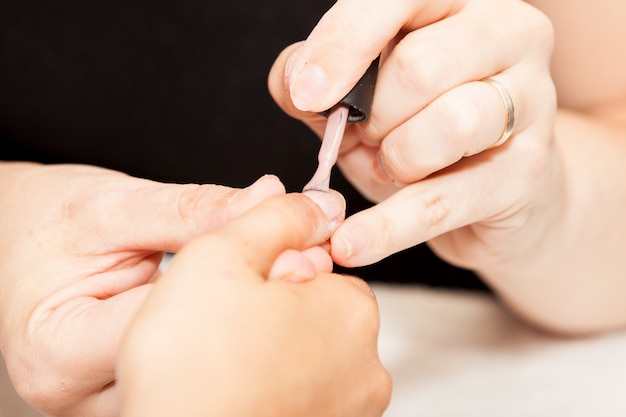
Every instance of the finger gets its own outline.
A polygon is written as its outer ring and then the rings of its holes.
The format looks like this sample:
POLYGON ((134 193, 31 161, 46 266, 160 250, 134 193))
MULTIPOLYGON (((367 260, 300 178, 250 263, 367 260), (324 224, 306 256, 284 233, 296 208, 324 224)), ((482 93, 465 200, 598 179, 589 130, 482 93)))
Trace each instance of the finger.
POLYGON ((361 146, 357 146, 344 153, 338 161, 338 164, 343 174, 357 189, 367 200, 374 202, 379 202, 384 200, 404 186, 404 184, 397 182, 386 182, 378 178, 383 175, 372 172, 379 165, 375 162, 378 154, 378 147, 361 146))
POLYGON ((298 109, 308 111, 324 111, 340 100, 357 82, 370 64, 407 24, 421 25, 438 20, 450 13, 456 2, 396 1, 391 4, 374 0, 343 0, 336 3, 322 18, 313 30, 302 47, 295 50, 290 58, 285 80, 289 87, 291 98, 298 109))
POLYGON ((272 266, 268 275, 268 280, 281 280, 296 283, 306 282, 314 278, 318 272, 328 272, 332 271, 333 263, 329 253, 318 246, 303 251, 287 250, 280 254, 272 266))
POLYGON ((469 8, 460 13, 407 34, 393 49, 380 69, 369 123, 364 127, 366 136, 374 140, 381 140, 396 126, 409 119, 443 93, 459 85, 493 76, 521 62, 543 65, 545 73, 549 65, 552 42, 550 21, 520 1, 516 7, 506 4, 469 8), (523 35, 532 32, 532 37, 523 35))
POLYGON ((376 206, 355 214, 344 221, 331 238, 332 257, 338 264, 351 267, 372 264, 392 254, 426 241, 450 231, 481 221, 498 219, 520 209, 515 203, 526 201, 532 193, 534 186, 531 178, 535 178, 540 167, 550 166, 545 161, 547 153, 545 143, 525 141, 520 137, 509 146, 518 148, 513 152, 486 151, 461 161, 453 166, 417 183, 407 186, 376 206))
MULTIPOLYGON (((240 217, 210 233, 205 234, 181 250, 174 258, 168 270, 184 267, 195 271, 208 271, 214 275, 245 276, 243 275, 267 277, 272 266, 280 254, 290 249, 302 251, 321 244, 326 241, 345 216, 345 202, 340 194, 332 190, 328 193, 320 192, 306 193, 310 197, 297 193, 269 198, 240 217)), ((178 276, 186 274, 178 270, 178 276)))
MULTIPOLYGON (((499 93, 490 85, 484 82, 471 82, 456 87, 442 95, 409 120, 390 132, 381 144, 379 153, 373 172, 382 183, 394 180, 407 184, 415 182, 458 161, 462 158, 471 156, 489 148, 500 138, 507 123, 507 113, 499 93)), ((516 109, 516 120, 521 123, 520 110, 516 109)))
MULTIPOLYGON (((317 25, 303 46, 293 53, 286 76, 293 102, 301 110, 322 111, 333 104, 349 91, 374 56, 370 50, 387 46, 392 50, 384 52, 372 108, 372 116, 363 128, 367 137, 380 140, 395 126, 406 120, 443 92, 468 81, 479 80, 500 72, 522 60, 541 60, 548 65, 552 46, 552 29, 548 19, 529 5, 487 2, 465 8, 466 4, 447 2, 400 2, 391 6, 387 3, 367 4, 345 0, 336 4, 317 25), (298 90, 300 83, 309 87, 323 83, 308 78, 321 77, 322 73, 328 80, 328 87, 314 105, 305 106, 298 90), (481 45, 478 53, 475 45, 481 45)), ((316 96, 312 91, 305 91, 305 95, 316 96)))
POLYGON ((311 260, 311 261, 315 267, 316 272, 332 272, 333 266, 333 262, 329 252, 330 248, 322 246, 316 246, 306 250, 302 252, 304 256, 311 260))
POLYGON ((302 121, 306 124, 321 137, 324 131, 327 119, 314 112, 302 111, 295 107, 289 93, 289 88, 286 82, 286 73, 289 69, 289 59, 294 51, 303 44, 299 42, 284 49, 275 60, 270 70, 268 77, 268 89, 273 99, 284 112, 292 117, 302 121))
POLYGON ((284 194, 285 190, 281 182, 274 176, 264 176, 249 187, 240 190, 217 185, 173 184, 164 184, 133 178, 124 184, 104 191, 102 195, 92 196, 81 202, 81 221, 76 226, 76 233, 84 233, 84 226, 99 238, 97 248, 101 250, 101 241, 107 242, 106 250, 113 248, 168 251, 176 252, 180 246, 194 237, 236 218, 249 209, 270 196, 284 194))
POLYGON ((543 133, 534 136, 534 140, 545 140, 549 138, 554 114, 556 96, 553 82, 546 68, 539 70, 534 64, 519 64, 504 72, 481 82, 470 82, 451 89, 436 99, 420 112, 390 132, 381 144, 372 172, 376 179, 383 183, 393 180, 406 184, 417 181, 460 160, 496 146, 501 146, 516 135, 530 129, 543 133), (528 87, 528 80, 532 80, 532 87, 528 87))

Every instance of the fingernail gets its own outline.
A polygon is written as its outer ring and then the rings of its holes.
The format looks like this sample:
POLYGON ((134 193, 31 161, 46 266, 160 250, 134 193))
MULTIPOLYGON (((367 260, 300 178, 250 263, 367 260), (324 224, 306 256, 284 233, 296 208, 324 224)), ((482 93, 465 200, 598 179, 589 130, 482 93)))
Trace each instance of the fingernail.
POLYGON ((343 221, 345 217, 345 211, 346 205, 345 200, 341 194, 333 190, 328 192, 313 190, 309 190, 302 193, 315 202, 322 210, 330 221, 330 233, 334 232, 343 221))
POLYGON ((367 241, 367 237, 360 227, 350 224, 344 224, 339 233, 333 236, 333 253, 341 252, 340 257, 344 259, 348 259, 357 255, 366 247, 367 241))
POLYGON ((290 92, 291 98, 296 108, 303 111, 308 111, 328 93, 330 85, 329 79, 324 70, 319 65, 307 65, 297 74, 290 81, 290 92))
POLYGON ((284 185, 281 182, 275 175, 264 175, 258 179, 251 185, 236 192, 229 198, 228 203, 231 204, 243 199, 254 201, 260 201, 270 196, 285 193, 284 185))
POLYGON ((281 280, 289 282, 298 283, 309 281, 315 278, 316 274, 315 266, 310 262, 303 262, 300 260, 304 255, 300 252, 290 249, 281 254, 275 261, 268 274, 268 280, 281 280))
POLYGON ((390 183, 395 181, 388 173, 381 158, 380 153, 378 153, 375 160, 373 167, 373 175, 376 180, 381 183, 385 184, 390 183))

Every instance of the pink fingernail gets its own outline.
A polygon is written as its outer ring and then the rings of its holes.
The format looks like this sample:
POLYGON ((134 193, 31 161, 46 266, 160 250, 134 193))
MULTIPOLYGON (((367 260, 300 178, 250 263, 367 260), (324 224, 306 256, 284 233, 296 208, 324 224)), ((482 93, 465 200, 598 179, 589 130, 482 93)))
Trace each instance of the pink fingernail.
POLYGON ((372 172, 375 179, 379 182, 385 184, 394 182, 394 180, 388 173, 382 161, 380 153, 378 153, 374 163, 372 172))
POLYGON ((302 193, 315 202, 322 210, 330 221, 331 234, 342 223, 345 218, 345 209, 346 207, 345 200, 341 194, 333 190, 327 192, 315 190, 309 190, 302 193))
POLYGON ((330 81, 324 70, 319 65, 307 65, 300 72, 290 79, 290 92, 291 98, 296 108, 303 111, 308 111, 328 93, 330 86, 330 81))

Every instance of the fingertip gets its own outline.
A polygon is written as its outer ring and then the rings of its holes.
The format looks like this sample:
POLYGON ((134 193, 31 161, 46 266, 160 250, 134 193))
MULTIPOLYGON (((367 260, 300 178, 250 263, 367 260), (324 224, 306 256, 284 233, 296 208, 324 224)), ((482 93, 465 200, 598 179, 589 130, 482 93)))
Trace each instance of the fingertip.
POLYGON ((324 213, 330 222, 330 231, 331 233, 336 230, 345 218, 346 203, 344 197, 338 192, 334 190, 329 190, 328 192, 315 190, 309 190, 302 193, 312 200, 324 213))
POLYGON ((319 272, 324 272, 328 273, 332 271, 334 265, 329 253, 323 248, 319 246, 315 246, 301 252, 293 249, 288 249, 279 255, 272 266, 268 275, 268 280, 279 280, 294 283, 300 283, 309 281, 315 278, 319 272))
POLYGON ((316 272, 332 272, 334 264, 330 255, 328 245, 323 245, 319 246, 315 246, 304 251, 301 253, 305 256, 312 262, 315 268, 316 272))
POLYGON ((316 104, 325 97, 330 86, 330 81, 328 76, 322 66, 309 63, 309 58, 306 57, 305 42, 303 42, 291 50, 284 66, 284 84, 292 105, 298 110, 306 112, 311 111, 316 104))
POLYGON ((259 202, 271 196, 285 194, 286 190, 284 185, 276 175, 267 174, 261 177, 248 187, 236 191, 228 200, 228 204, 239 203, 244 201, 249 203, 251 205, 255 205, 259 202))
POLYGON ((310 64, 298 71, 289 75, 289 90, 291 99, 295 107, 302 111, 312 111, 317 106, 319 106, 319 102, 324 100, 330 89, 330 80, 324 69, 318 65, 310 64))
POLYGON ((289 46, 282 50, 276 58, 270 69, 267 80, 269 92, 273 98, 281 107, 285 107, 290 99, 289 94, 290 78, 293 71, 294 62, 297 57, 297 51, 303 42, 299 42, 289 46))
POLYGON ((337 263, 343 266, 362 266, 363 264, 360 259, 368 241, 367 236, 359 226, 349 223, 345 223, 338 228, 331 238, 331 256, 337 263))
POLYGON ((285 79, 293 105, 299 110, 319 113, 326 111, 339 102, 355 87, 376 58, 395 37, 406 19, 405 11, 409 6, 400 5, 391 8, 375 0, 348 0, 335 3, 321 18, 302 45, 290 54, 286 68, 285 79))
POLYGON ((284 82, 292 106, 298 111, 319 113, 327 110, 340 101, 356 83, 359 78, 359 64, 355 64, 351 54, 347 53, 348 45, 340 46, 333 42, 332 50, 321 45, 327 42, 314 35, 315 29, 307 40, 301 43, 291 51, 285 63, 284 82), (338 64, 339 60, 345 64, 338 64))
POLYGON ((277 280, 295 283, 305 282, 314 279, 316 273, 316 269, 313 261, 301 252, 292 249, 288 249, 283 252, 277 257, 268 274, 268 281, 277 280))

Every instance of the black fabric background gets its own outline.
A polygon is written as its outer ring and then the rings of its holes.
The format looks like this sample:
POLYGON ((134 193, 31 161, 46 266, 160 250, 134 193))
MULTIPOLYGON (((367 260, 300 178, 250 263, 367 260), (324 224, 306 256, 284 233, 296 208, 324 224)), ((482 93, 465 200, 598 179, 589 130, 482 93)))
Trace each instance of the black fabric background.
MULTIPOLYGON (((323 13, 332 5, 332 1, 254 0, 159 0, 95 1, 1 0, 0 8, 0 159, 28 160, 93 164, 123 171, 133 175, 168 182, 216 183, 239 187, 246 186, 265 173, 278 174, 290 191, 298 191, 315 170, 319 141, 305 126, 283 114, 268 94, 266 77, 274 59, 285 46, 306 36, 323 13)), ((419 245, 372 266, 349 271, 371 281, 418 282, 428 285, 487 290, 473 273, 453 267, 436 258, 426 245, 419 245)), ((336 172, 332 186, 347 195, 349 214, 370 205, 336 172)))

